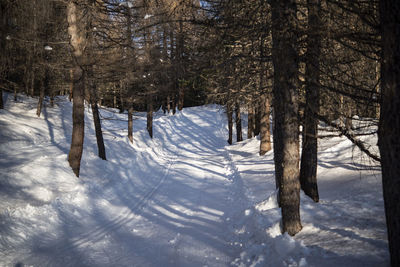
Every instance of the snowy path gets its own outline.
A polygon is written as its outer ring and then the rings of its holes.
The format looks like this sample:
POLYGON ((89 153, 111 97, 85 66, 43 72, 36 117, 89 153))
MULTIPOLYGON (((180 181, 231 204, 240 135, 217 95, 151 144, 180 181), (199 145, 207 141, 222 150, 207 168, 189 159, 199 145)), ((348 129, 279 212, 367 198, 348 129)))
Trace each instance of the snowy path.
MULTIPOLYGON (((280 212, 276 200, 273 155, 272 151, 262 157, 258 156, 259 141, 256 137, 227 147, 226 119, 217 105, 189 108, 170 117, 157 112, 154 121, 154 138, 150 139, 146 130, 146 114, 136 114, 134 122, 134 141, 131 145, 127 138, 127 115, 111 110, 101 110, 107 157, 107 162, 98 158, 91 112, 86 108, 85 139, 80 178, 75 177, 67 161, 72 126, 71 119, 71 103, 62 97, 58 98, 56 107, 50 108, 46 102, 41 119, 36 116, 36 99, 20 96, 21 102, 6 101, 6 108, 0 111, 0 266, 97 266, 268 266, 272 267, 337 266, 388 266, 387 244, 379 168, 372 169, 354 149, 349 141, 342 136, 320 141, 318 176, 321 201, 317 204, 301 194, 301 211, 303 230, 293 238, 280 232, 280 212)), ((376 140, 370 139, 371 144, 376 144, 376 140)))

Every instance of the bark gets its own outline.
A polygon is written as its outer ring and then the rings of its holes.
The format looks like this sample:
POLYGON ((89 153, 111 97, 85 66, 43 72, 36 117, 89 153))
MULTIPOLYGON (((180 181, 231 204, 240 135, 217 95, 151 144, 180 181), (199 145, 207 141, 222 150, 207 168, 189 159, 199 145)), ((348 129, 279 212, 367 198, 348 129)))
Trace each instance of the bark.
POLYGON ((253 104, 250 102, 248 105, 248 129, 247 138, 249 139, 253 137, 254 137, 254 131, 255 117, 253 104))
POLYGON ((172 112, 174 116, 176 112, 176 99, 174 94, 172 97, 172 112))
POLYGON ((260 119, 260 155, 264 155, 269 151, 271 150, 271 143, 270 122, 270 101, 267 95, 263 93, 260 97, 261 106, 260 107, 261 118, 260 119))
POLYGON ((43 101, 45 93, 45 89, 43 84, 41 84, 40 89, 40 93, 38 102, 37 107, 37 111, 36 113, 39 118, 40 116, 43 103, 43 101))
POLYGON ((4 109, 3 98, 3 91, 4 90, 0 89, 0 109, 4 109))
POLYGON ((319 69, 319 59, 321 43, 320 29, 321 21, 320 17, 321 1, 319 0, 308 0, 308 35, 306 61, 306 72, 305 77, 306 81, 306 104, 304 112, 303 141, 301 160, 300 177, 301 188, 307 196, 308 196, 316 202, 319 202, 319 197, 317 181, 317 175, 318 129, 318 119, 316 115, 319 111, 320 92, 319 83, 320 76, 319 69))
POLYGON ((400 143, 399 139, 400 133, 400 48, 400 16, 400 2, 396 0, 380 0, 380 11, 382 40, 381 79, 381 90, 382 94, 381 105, 379 129, 378 135, 379 139, 379 148, 381 155, 381 161, 383 192, 390 254, 391 266, 400 266, 400 172, 400 143))
POLYGON ((283 231, 292 236, 302 229, 299 207, 300 203, 299 160, 299 133, 298 110, 298 56, 296 46, 297 40, 296 31, 296 4, 294 0, 271 0, 272 20, 272 36, 273 40, 272 57, 274 68, 274 79, 273 94, 275 122, 274 131, 274 153, 275 159, 276 177, 279 187, 279 198, 281 207, 283 231))
POLYGON ((231 145, 233 140, 233 114, 231 105, 228 103, 226 108, 227 110, 228 128, 228 138, 227 142, 231 145))
POLYGON ((168 116, 170 114, 171 108, 171 102, 170 95, 168 95, 167 98, 167 108, 168 116))
POLYGON ((128 109, 128 138, 131 143, 133 143, 133 108, 131 104, 130 105, 128 109))
POLYGON ((258 136, 260 133, 261 127, 260 122, 261 124, 261 116, 260 101, 256 101, 257 103, 254 110, 255 110, 255 114, 254 129, 254 136, 258 136))
POLYGON ((69 96, 69 101, 71 101, 73 97, 73 79, 74 81, 73 69, 70 69, 70 81, 69 96))
POLYGON ((98 155, 101 159, 106 160, 106 154, 104 142, 101 125, 101 122, 98 109, 97 101, 92 101, 91 106, 92 111, 93 115, 93 119, 94 123, 96 136, 98 151, 98 155))
POLYGON ((67 10, 68 32, 70 36, 70 46, 72 47, 75 66, 73 68, 72 92, 73 96, 73 125, 71 145, 68 158, 69 163, 76 176, 79 177, 80 169, 80 164, 83 150, 84 134, 84 99, 85 77, 86 76, 85 71, 81 66, 84 62, 84 53, 87 42, 86 37, 86 24, 84 20, 84 13, 81 5, 77 5, 74 1, 68 1, 67 10))
POLYGON ((80 164, 83 150, 84 134, 84 75, 84 71, 78 66, 76 66, 74 71, 73 92, 73 115, 72 113, 73 121, 73 125, 71 145, 68 158, 69 163, 73 171, 77 177, 79 177, 80 169, 80 164))
POLYGON ((236 126, 237 142, 239 142, 243 141, 242 130, 242 123, 241 119, 240 106, 239 102, 236 102, 235 105, 235 118, 236 126))
POLYGON ((150 137, 153 138, 153 98, 150 94, 147 98, 147 130, 149 134, 150 137))
POLYGON ((178 100, 178 110, 181 111, 182 111, 184 104, 184 90, 183 85, 179 85, 178 100))

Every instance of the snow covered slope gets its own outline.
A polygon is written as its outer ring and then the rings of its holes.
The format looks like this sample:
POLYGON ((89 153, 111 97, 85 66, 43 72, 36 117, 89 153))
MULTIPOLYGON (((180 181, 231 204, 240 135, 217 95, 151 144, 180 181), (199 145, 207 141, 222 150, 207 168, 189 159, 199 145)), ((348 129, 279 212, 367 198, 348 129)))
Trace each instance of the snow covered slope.
POLYGON ((280 212, 276 204, 272 151, 260 158, 257 153, 259 141, 255 138, 230 146, 226 144, 226 124, 223 112, 216 106, 190 108, 169 117, 157 112, 154 122, 154 139, 148 138, 145 114, 137 114, 134 123, 134 143, 130 144, 127 138, 127 115, 105 109, 101 111, 107 156, 107 162, 98 158, 93 124, 90 109, 86 110, 85 146, 82 161, 80 178, 75 177, 67 161, 72 126, 71 117, 71 103, 62 97, 57 98, 56 107, 50 108, 46 102, 41 119, 36 117, 36 100, 19 95, 20 102, 6 101, 6 108, 0 111, 0 266, 141 266, 384 266, 389 265, 379 170, 359 171, 353 163, 361 164, 357 155, 353 158, 352 146, 343 138, 330 139, 321 144, 319 174, 321 203, 315 204, 302 195, 302 217, 304 229, 294 238, 280 234, 279 225, 280 212))

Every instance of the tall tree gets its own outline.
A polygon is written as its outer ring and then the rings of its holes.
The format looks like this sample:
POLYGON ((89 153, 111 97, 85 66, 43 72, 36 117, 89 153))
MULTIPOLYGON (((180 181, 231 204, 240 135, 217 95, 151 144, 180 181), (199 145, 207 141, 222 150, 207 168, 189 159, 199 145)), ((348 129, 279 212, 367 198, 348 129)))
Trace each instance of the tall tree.
POLYGON ((308 14, 307 46, 306 59, 306 71, 305 76, 306 98, 304 114, 303 135, 303 140, 301 160, 300 179, 302 191, 316 202, 318 202, 319 198, 317 182, 317 162, 318 126, 319 100, 320 91, 319 84, 320 74, 319 57, 321 46, 321 20, 320 15, 321 11, 321 0, 307 0, 308 14))
POLYGON ((282 219, 283 231, 293 236, 302 229, 299 207, 300 203, 299 160, 299 131, 298 110, 299 106, 298 91, 298 67, 297 38, 296 30, 297 28, 297 20, 296 15, 297 9, 295 0, 271 0, 272 22, 272 36, 273 40, 272 55, 274 70, 273 101, 275 121, 274 130, 274 147, 275 171, 279 189, 279 199, 282 212, 282 219))
POLYGON ((381 160, 383 191, 389 246, 391 261, 391 267, 400 266, 400 163, 400 143, 399 139, 400 133, 400 34, 400 2, 396 0, 380 0, 380 11, 382 39, 381 78, 381 87, 382 93, 380 123, 379 124, 379 148, 381 155, 381 160))
POLYGON ((87 44, 87 28, 85 14, 86 0, 70 0, 67 5, 68 32, 70 36, 70 44, 72 48, 74 60, 73 75, 73 125, 71 145, 68 158, 69 163, 76 176, 79 177, 81 159, 83 150, 84 134, 84 93, 86 73, 84 68, 85 62, 85 51, 87 44))

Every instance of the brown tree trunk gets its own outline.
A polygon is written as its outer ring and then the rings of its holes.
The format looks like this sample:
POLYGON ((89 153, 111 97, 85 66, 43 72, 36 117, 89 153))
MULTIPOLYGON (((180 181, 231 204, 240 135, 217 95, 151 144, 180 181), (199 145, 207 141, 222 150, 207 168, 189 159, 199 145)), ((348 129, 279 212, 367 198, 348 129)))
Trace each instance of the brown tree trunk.
POLYGON ((379 148, 381 155, 381 160, 383 191, 390 255, 392 267, 400 266, 400 180, 400 141, 399 143, 400 130, 400 48, 399 44, 400 40, 400 20, 399 16, 400 12, 400 1, 394 0, 380 0, 380 11, 382 40, 381 79, 381 91, 382 95, 378 138, 379 136, 379 148))
POLYGON ((276 174, 279 185, 279 200, 281 206, 283 231, 293 236, 302 229, 299 210, 300 202, 299 163, 299 133, 298 110, 298 56, 296 46, 297 41, 296 28, 296 15, 297 9, 295 0, 271 0, 272 20, 272 34, 273 40, 272 57, 274 68, 274 84, 273 88, 275 124, 274 129, 274 150, 276 174))
POLYGON ((176 98, 174 94, 172 97, 172 112, 174 116, 176 112, 176 98))
POLYGON ((128 138, 131 143, 133 143, 133 108, 131 102, 128 109, 128 138))
POLYGON ((73 97, 73 82, 74 78, 73 69, 70 69, 70 80, 69 95, 69 101, 71 101, 73 97))
POLYGON ((148 95, 147 100, 147 130, 149 134, 150 137, 153 138, 153 99, 151 95, 148 95))
POLYGON ((40 116, 43 103, 44 96, 45 94, 45 90, 44 85, 42 82, 40 85, 40 93, 38 102, 37 107, 37 111, 36 113, 39 118, 40 116))
POLYGON ((241 119, 240 106, 239 102, 236 102, 235 105, 235 118, 236 126, 237 138, 237 142, 239 142, 243 141, 242 130, 242 123, 241 119))
POLYGON ((84 79, 85 72, 77 65, 74 70, 73 93, 73 115, 72 113, 73 121, 73 125, 71 145, 68 158, 69 163, 73 171, 77 177, 79 177, 80 169, 80 164, 83 150, 84 134, 84 79))
POLYGON ((167 110, 168 114, 170 114, 171 106, 171 99, 169 94, 168 93, 167 100, 167 110))
POLYGON ((255 118, 254 109, 251 102, 248 105, 248 129, 247 138, 249 139, 253 137, 254 137, 254 130, 255 118))
MULTIPOLYGON (((80 164, 83 150, 84 134, 84 92, 86 75, 84 70, 81 66, 84 62, 84 51, 87 43, 86 34, 85 12, 80 9, 84 7, 83 5, 79 5, 74 1, 70 0, 67 6, 67 10, 68 32, 70 36, 70 42, 73 52, 73 56, 75 59, 75 64, 72 75, 73 77, 72 83, 73 93, 73 125, 71 145, 68 158, 69 163, 76 176, 79 177, 80 169, 80 164)), ((82 0, 80 4, 84 4, 82 0)))
POLYGON ((319 68, 319 59, 321 43, 320 29, 321 21, 320 14, 321 4, 321 0, 308 0, 308 33, 306 61, 306 73, 305 77, 306 81, 306 104, 304 112, 303 141, 301 160, 300 177, 301 188, 304 192, 307 195, 316 202, 318 202, 319 198, 317 182, 317 163, 318 141, 318 122, 317 115, 319 112, 319 89, 319 81, 320 77, 319 68))
POLYGON ((256 136, 260 134, 261 127, 260 122, 261 124, 261 114, 260 101, 256 101, 257 104, 256 104, 254 109, 255 111, 254 131, 254 136, 256 136))
POLYGON ((181 111, 182 111, 184 104, 184 90, 183 85, 177 85, 179 86, 178 99, 178 110, 181 111))
POLYGON ((260 155, 264 155, 269 151, 271 150, 271 143, 270 122, 270 102, 268 97, 266 94, 262 94, 260 97, 261 106, 260 107, 261 118, 260 119, 260 155))
POLYGON ((233 137, 233 115, 232 108, 230 104, 231 103, 227 103, 226 108, 228 123, 228 138, 227 142, 231 145, 232 145, 233 137))

